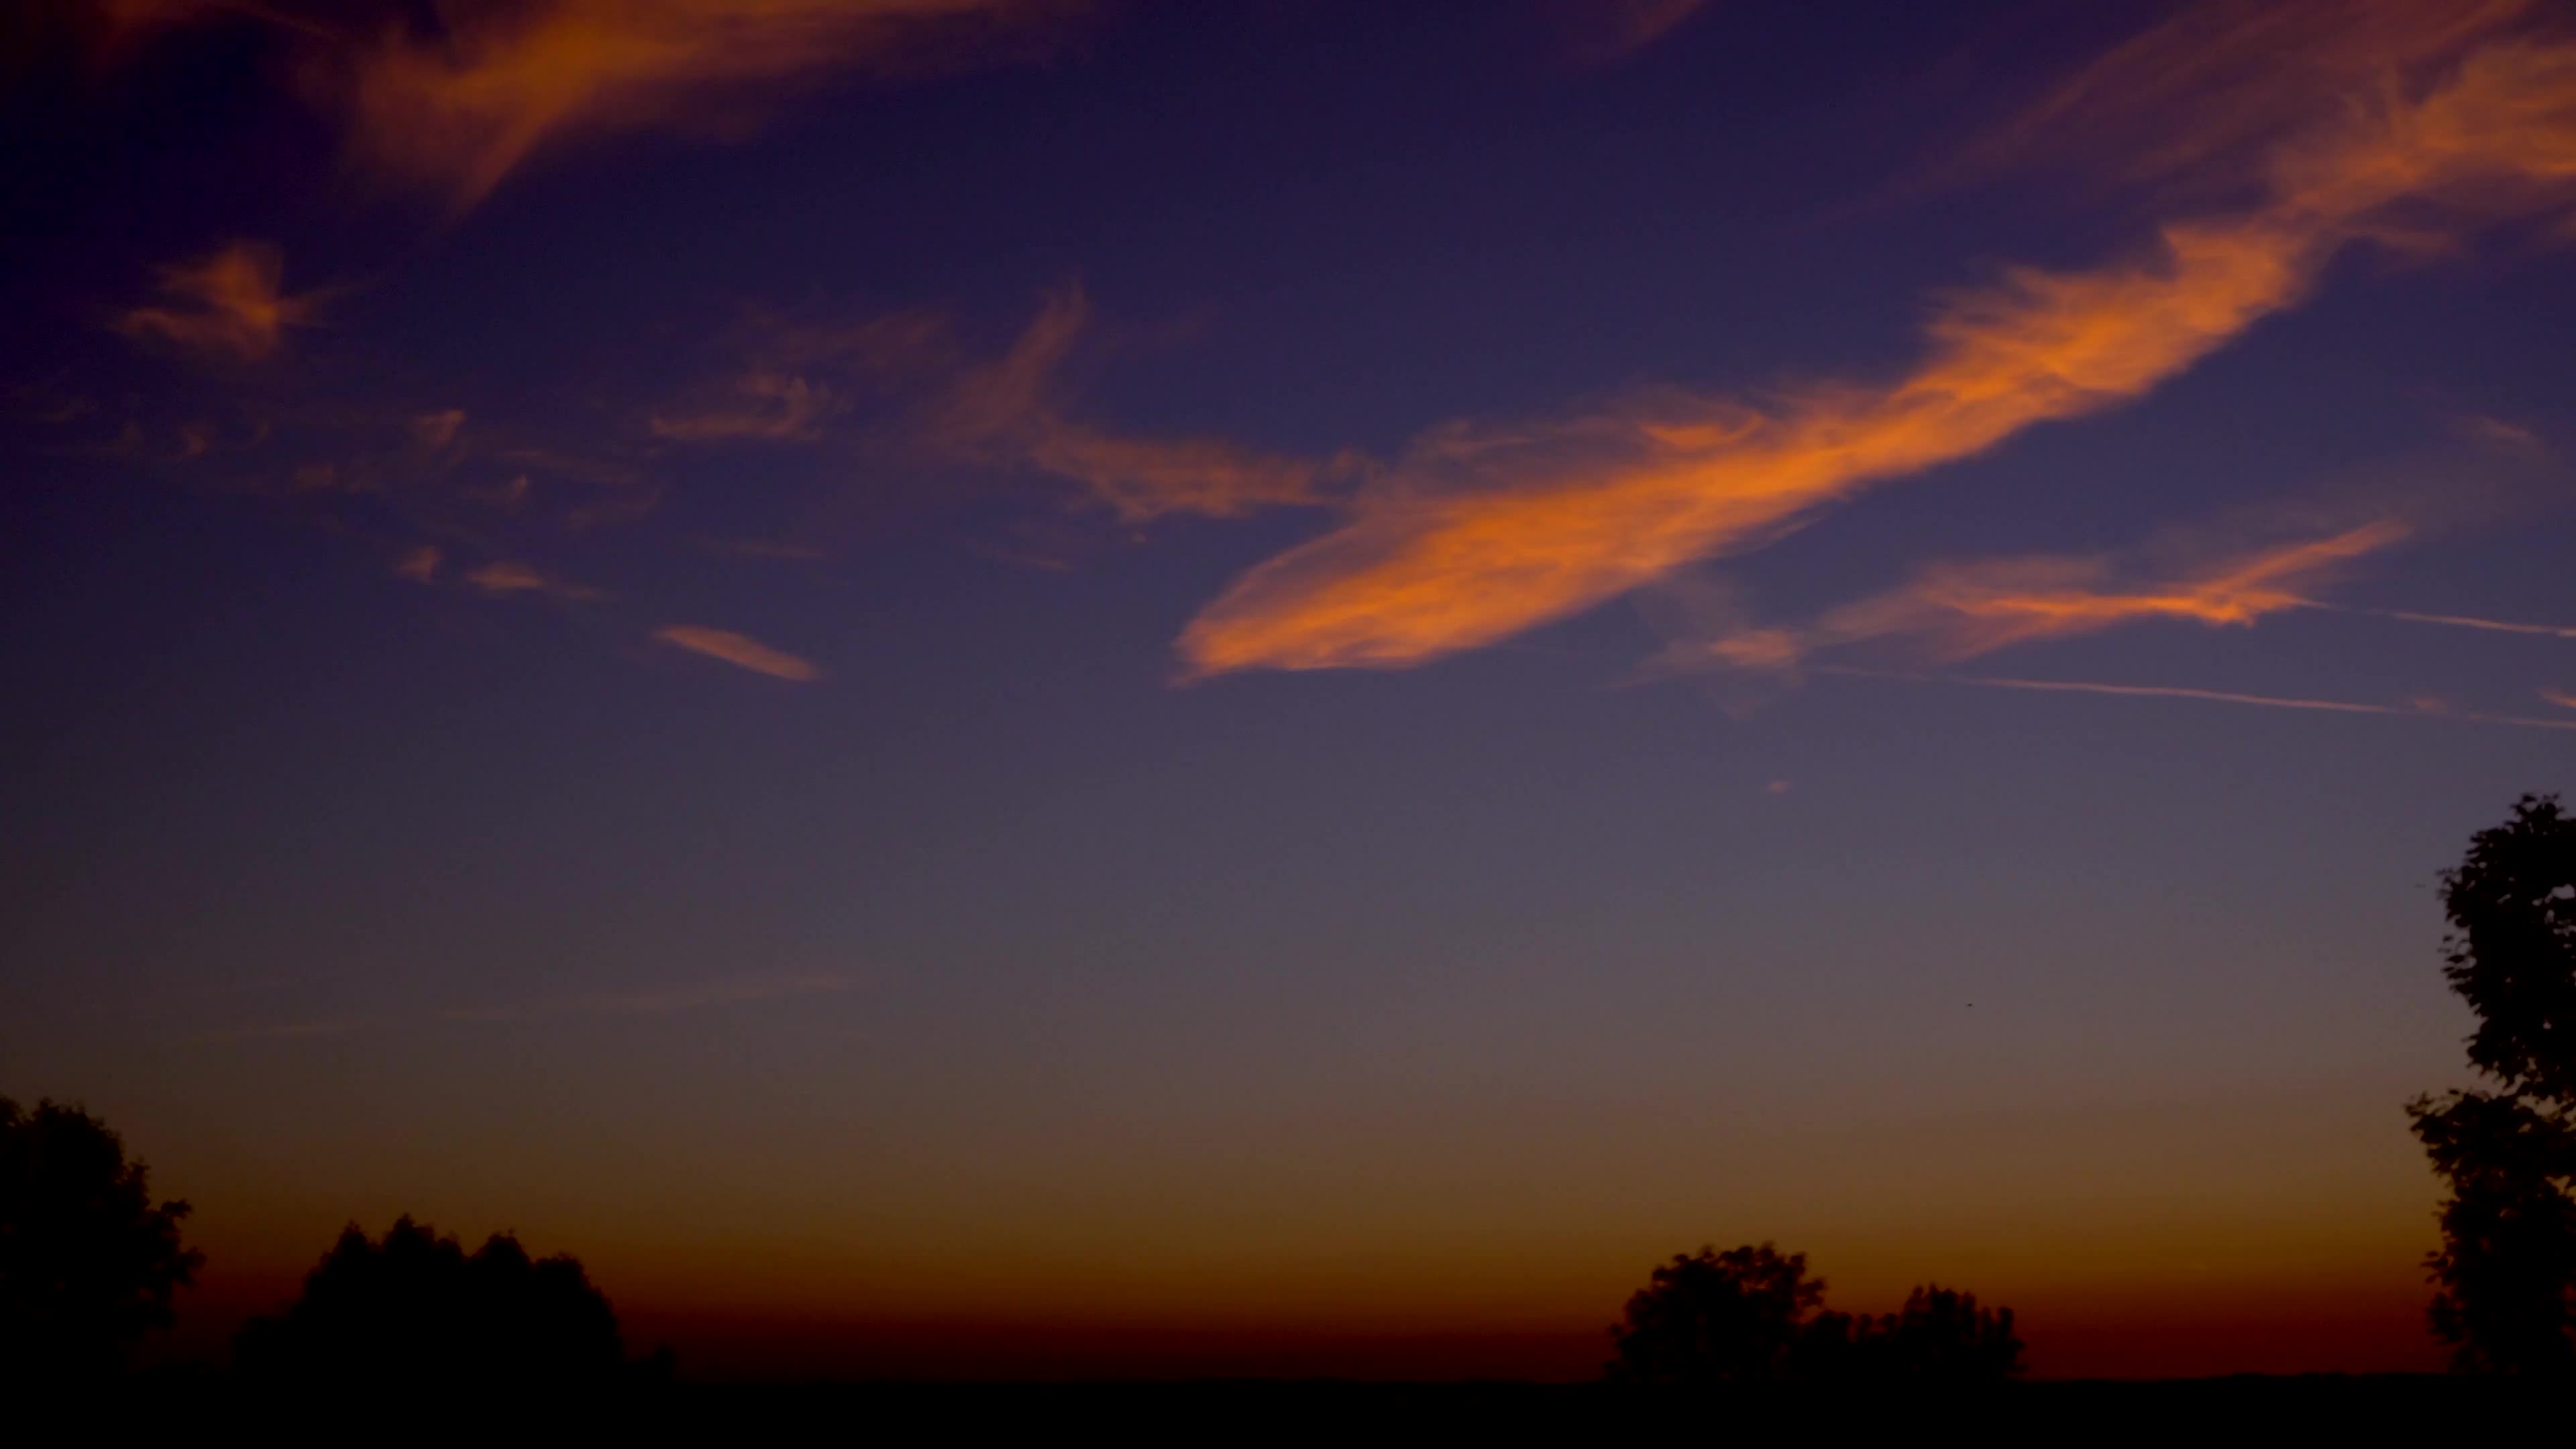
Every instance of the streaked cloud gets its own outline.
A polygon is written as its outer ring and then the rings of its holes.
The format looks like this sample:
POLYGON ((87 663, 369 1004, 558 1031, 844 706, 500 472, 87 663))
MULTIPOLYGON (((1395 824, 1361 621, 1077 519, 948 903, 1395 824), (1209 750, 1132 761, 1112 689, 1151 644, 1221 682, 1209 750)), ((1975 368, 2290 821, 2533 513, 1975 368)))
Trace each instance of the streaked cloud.
POLYGON ((434 582, 443 558, 442 550, 435 546, 424 545, 407 552, 395 565, 394 572, 397 577, 414 582, 426 584, 434 582))
POLYGON ((1029 326, 1001 358, 966 373, 937 411, 930 431, 937 444, 953 454, 1005 466, 1027 466, 1087 485, 1094 497, 1131 523, 1171 514, 1232 517, 1276 506, 1318 506, 1330 502, 1320 485, 1354 466, 1346 458, 1319 463, 1258 453, 1220 439, 1121 434, 1069 419, 1057 400, 1057 376, 1089 319, 1090 305, 1080 287, 1066 286, 1049 294, 1029 326))
POLYGON ((525 1021, 572 1015, 661 1015, 713 1007, 778 1000, 846 991, 858 984, 853 978, 835 972, 788 975, 731 977, 620 992, 601 993, 442 1012, 440 1017, 453 1021, 525 1021))
POLYGON ((1667 653, 1667 663, 1719 662, 1755 668, 1788 668, 1821 651, 1892 638, 1906 639, 1934 661, 1954 662, 2024 642, 2082 634, 2143 620, 2180 620, 2214 626, 2248 626, 2267 614, 2313 606, 2312 594, 2351 561, 2390 547, 2410 535, 2406 524, 2384 519, 2316 538, 2233 554, 2159 579, 2124 583, 2122 563, 2108 556, 1999 559, 1935 565, 1895 590, 1833 610, 1810 627, 1725 629, 1706 639, 1686 640, 1667 653))
POLYGON ((815 438, 822 420, 834 407, 829 389, 800 376, 756 371, 737 380, 727 397, 699 411, 654 415, 648 425, 655 437, 692 442, 735 440, 791 441, 815 438))
POLYGON ((1813 387, 1767 408, 1720 399, 1660 397, 1554 423, 1438 429, 1360 497, 1348 524, 1251 570, 1189 624, 1178 644, 1187 671, 1199 677, 1246 668, 1405 667, 1494 642, 1616 596, 1702 558, 1758 546, 1866 486, 1979 454, 2035 424, 2078 417, 2138 397, 2307 294, 2330 259, 2353 241, 2389 233, 2400 210, 2414 236, 2562 209, 2576 192, 2576 45, 2500 37, 2476 45, 2423 91, 2355 87, 2340 114, 2271 148, 2258 205, 2165 225, 2142 256, 2082 272, 2012 271, 2001 285, 1948 298, 1928 325, 1928 357, 1897 381, 1813 387))
POLYGON ((322 302, 319 292, 290 297, 282 293, 283 254, 275 245, 237 240, 196 261, 160 268, 158 289, 170 302, 131 308, 115 321, 116 330, 130 338, 159 340, 192 350, 256 361, 276 350, 287 328, 313 325, 322 302))
POLYGON ((2576 627, 2509 621, 2470 616, 2381 609, 2346 609, 2347 612, 2403 621, 2484 631, 2569 639, 2576 639, 2576 627))
POLYGON ((424 448, 434 452, 447 449, 455 442, 466 421, 467 415, 462 409, 448 409, 417 415, 412 422, 413 434, 424 448))
POLYGON ((440 35, 390 29, 358 60, 348 80, 356 153, 391 177, 443 192, 460 211, 473 205, 537 152, 573 139, 653 128, 737 135, 766 114, 783 89, 840 72, 891 73, 984 60, 1044 33, 1045 23, 1086 8, 1063 0, 544 0, 540 3, 449 8, 440 35))
POLYGON ((522 562, 494 559, 464 573, 461 578, 466 585, 489 595, 536 594, 571 600, 588 601, 605 597, 600 591, 553 578, 522 562))
POLYGON ((1849 677, 1956 685, 2034 692, 2084 694, 2131 698, 2175 699, 2305 711, 2439 719, 2487 725, 2550 730, 2576 730, 2576 719, 2554 719, 2456 710, 2430 699, 2413 700, 2403 705, 2262 694, 2191 687, 1963 674, 1927 674, 1822 665, 1817 671, 1849 677))
POLYGON ((1573 0, 1572 16, 1580 28, 1575 50, 1578 59, 1599 62, 1621 60, 1644 50, 1671 34, 1703 10, 1708 0, 1573 0))
POLYGON ((652 637, 664 643, 770 677, 799 682, 809 682, 820 678, 823 670, 809 661, 733 631, 693 625, 670 625, 657 629, 652 637))
POLYGON ((2576 691, 2571 691, 2552 689, 2542 689, 2539 696, 2546 702, 2576 711, 2576 691))

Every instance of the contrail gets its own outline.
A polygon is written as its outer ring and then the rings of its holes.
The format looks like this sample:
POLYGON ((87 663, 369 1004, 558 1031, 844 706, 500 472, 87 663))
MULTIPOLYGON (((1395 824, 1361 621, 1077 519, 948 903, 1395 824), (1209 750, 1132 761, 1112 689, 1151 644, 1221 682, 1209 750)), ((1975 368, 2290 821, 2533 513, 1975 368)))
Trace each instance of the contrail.
POLYGON ((2270 708, 2420 718, 2560 731, 2576 731, 2576 719, 2551 719, 2422 708, 2353 701, 2275 696, 2178 686, 2142 685, 2092 681, 2043 680, 2008 676, 1923 673, 1812 665, 1813 672, 1853 677, 2044 692, 2081 693, 2127 697, 2178 698, 2270 708))
POLYGON ((2576 627, 2494 620, 2474 617, 2392 610, 2359 608, 2311 602, 2309 606, 2335 611, 2412 622, 2489 631, 2570 639, 2576 639, 2576 627))

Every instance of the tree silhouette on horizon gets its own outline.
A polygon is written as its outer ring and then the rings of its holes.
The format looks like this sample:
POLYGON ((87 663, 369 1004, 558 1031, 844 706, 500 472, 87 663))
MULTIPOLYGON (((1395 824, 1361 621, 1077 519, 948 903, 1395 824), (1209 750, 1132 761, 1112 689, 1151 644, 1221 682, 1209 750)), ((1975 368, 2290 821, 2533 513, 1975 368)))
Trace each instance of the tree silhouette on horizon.
POLYGON ((1844 1381, 1964 1384, 1999 1382, 2022 1371, 2022 1347, 2010 1308, 1982 1309, 1973 1295, 1929 1284, 1915 1287, 1901 1311, 1874 1317, 1824 1309, 1825 1280, 1809 1273, 1804 1253, 1783 1254, 1767 1243, 1678 1255, 1651 1271, 1647 1285, 1629 1298, 1622 1321, 1610 1330, 1615 1351, 1604 1376, 1621 1383, 1729 1387, 1844 1381))
POLYGON ((120 1136, 82 1108, 41 1100, 31 1112, 0 1096, 0 1381, 14 1379, 55 1387, 106 1377, 123 1369, 133 1348, 151 1330, 170 1326, 173 1293, 192 1284, 203 1258, 180 1241, 180 1225, 191 1210, 186 1200, 152 1201, 146 1163, 127 1159, 120 1136))
POLYGON ((2576 1378, 2576 1155, 2576 824, 2552 795, 2525 795, 2505 823, 2477 832, 2461 865, 2441 876, 2444 908, 2453 933, 2445 940, 2445 979, 2479 1017, 2467 1044, 2470 1065, 2498 1087, 2421 1097, 2408 1105, 2413 1130, 2451 1191, 2438 1212, 2444 1246, 2426 1259, 2436 1293, 2429 1310, 2431 1328, 2459 1371, 2576 1378))
POLYGON ((459 1241, 405 1215, 375 1241, 352 1223, 305 1279, 299 1297, 278 1316, 252 1319, 235 1341, 238 1367, 254 1383, 338 1392, 429 1388, 461 1394, 577 1391, 607 1386, 625 1369, 622 1341, 613 1309, 576 1259, 564 1254, 533 1260, 513 1234, 495 1234, 469 1256, 459 1241))

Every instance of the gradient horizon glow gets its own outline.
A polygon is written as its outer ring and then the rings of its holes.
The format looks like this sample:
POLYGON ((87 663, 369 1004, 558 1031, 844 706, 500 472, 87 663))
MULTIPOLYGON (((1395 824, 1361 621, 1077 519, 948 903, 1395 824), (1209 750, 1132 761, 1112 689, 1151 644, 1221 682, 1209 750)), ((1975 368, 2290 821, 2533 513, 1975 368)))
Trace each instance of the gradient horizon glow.
POLYGON ((1929 1279, 2017 1309, 2038 1375, 2433 1368, 2422 1274, 2438 1194, 2400 1105, 2465 1080, 2466 1012, 2441 985, 2435 875, 2522 793, 2576 787, 2576 18, 2539 0, 2138 3, 1562 0, 1396 7, 1351 0, 580 0, 392 5, 103 0, 40 6, 10 24, 0 416, 0 1093, 83 1102, 126 1136, 209 1256, 178 1341, 202 1347, 291 1289, 345 1222, 422 1221, 581 1256, 629 1329, 708 1375, 1588 1374, 1624 1298, 1670 1253, 1764 1239, 1810 1254, 1840 1308, 1883 1310, 1929 1279))

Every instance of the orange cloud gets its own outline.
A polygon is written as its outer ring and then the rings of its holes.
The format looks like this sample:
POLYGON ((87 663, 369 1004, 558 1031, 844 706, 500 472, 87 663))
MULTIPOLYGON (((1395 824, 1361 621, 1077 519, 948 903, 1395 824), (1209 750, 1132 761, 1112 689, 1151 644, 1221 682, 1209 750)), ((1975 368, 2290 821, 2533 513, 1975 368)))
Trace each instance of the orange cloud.
POLYGON ((448 12, 444 34, 431 39, 391 30, 359 64, 351 81, 359 153, 397 177, 446 191, 460 210, 472 206, 540 148, 569 137, 657 127, 740 127, 748 111, 786 85, 843 69, 886 71, 958 56, 961 47, 1023 33, 1031 23, 1080 7, 1063 0, 550 0, 448 12))
POLYGON ((1701 11, 1707 0, 1576 0, 1586 36, 1576 49, 1579 60, 1612 61, 1632 56, 1662 40, 1701 11))
POLYGON ((756 370, 737 381, 729 402, 699 412, 654 416, 648 425, 655 436, 679 441, 702 442, 738 440, 781 441, 804 440, 817 436, 820 420, 834 407, 830 390, 803 377, 756 370))
POLYGON ((1604 601, 1704 557, 1755 546, 1867 485, 1975 455, 2036 423, 2076 417, 2137 397, 2305 295, 2330 257, 2405 206, 2414 225, 2437 216, 2452 226, 2561 208, 2576 191, 2576 46, 2521 39, 2484 43, 2416 98, 2359 90, 2332 124, 2285 141, 2271 155, 2266 199, 2252 209, 2167 225, 2143 258, 2084 272, 2013 271, 2001 287, 1951 298, 1930 324, 1927 360, 1891 384, 1816 388, 1770 412, 1715 400, 1654 400, 1617 412, 1513 430, 1442 429, 1360 499, 1349 524, 1257 567, 1201 612, 1178 641, 1187 668, 1199 677, 1244 668, 1404 667, 1495 641, 1604 601))
POLYGON ((1089 317, 1088 301, 1078 287, 1066 287, 1049 295, 1035 319, 1005 356, 963 378, 933 422, 933 438, 947 452, 995 463, 1032 467, 1085 484, 1122 518, 1135 523, 1175 512, 1234 517, 1266 506, 1315 506, 1327 502, 1318 484, 1352 465, 1342 459, 1322 464, 1255 453, 1218 439, 1117 435, 1065 418, 1054 403, 1054 378, 1089 317))
POLYGON ((286 328, 312 325, 318 315, 321 293, 289 298, 281 293, 282 252, 274 245, 236 240, 195 263, 166 266, 159 271, 159 289, 181 305, 137 307, 124 313, 113 325, 128 338, 155 338, 199 351, 227 353, 244 360, 259 360, 276 349, 286 328))
POLYGON ((669 625, 655 631, 654 639, 770 677, 806 683, 821 677, 821 669, 807 660, 774 648, 736 632, 693 625, 669 625))
POLYGON ((442 549, 425 545, 410 551, 396 565, 394 571, 397 577, 424 584, 433 582, 443 558, 442 549))
POLYGON ((2040 557, 1938 565, 1897 590, 1833 610, 1810 629, 1732 629, 1709 641, 1683 645, 1676 658, 1700 655, 1740 666, 1780 668, 1796 665, 1813 652, 1895 636, 1919 637, 1935 660, 1956 661, 2032 640, 2086 633, 2144 619, 2188 620, 2214 626, 2248 626, 2264 615, 2315 604, 2310 596, 2341 564, 2400 542, 2410 531, 2401 523, 2382 520, 2323 538, 2242 554, 2149 586, 2120 588, 2109 558, 2040 557))
POLYGON ((559 598, 588 601, 604 597, 599 591, 553 579, 530 566, 512 561, 491 561, 463 574, 463 582, 479 591, 492 595, 539 593, 559 598))
POLYGON ((2570 709, 2576 709, 2576 692, 2548 689, 2544 689, 2539 692, 2542 699, 2551 704, 2570 709))

